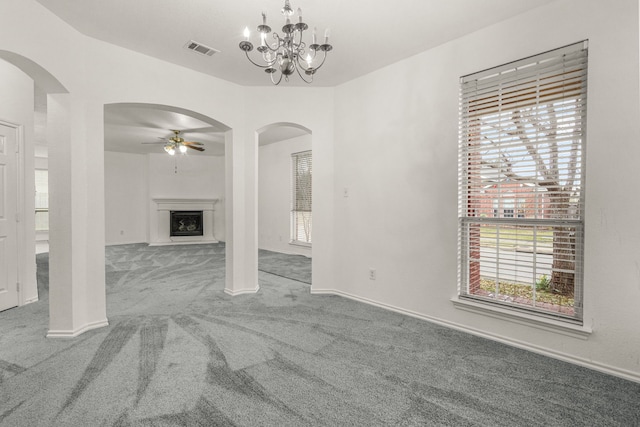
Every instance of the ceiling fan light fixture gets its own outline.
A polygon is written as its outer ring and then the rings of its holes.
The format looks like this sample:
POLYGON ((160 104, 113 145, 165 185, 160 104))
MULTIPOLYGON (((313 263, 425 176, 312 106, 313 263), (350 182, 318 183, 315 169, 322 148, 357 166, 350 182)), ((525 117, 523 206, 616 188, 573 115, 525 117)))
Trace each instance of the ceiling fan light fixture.
POLYGON ((180 136, 180 130, 171 130, 171 131, 174 135, 168 138, 158 137, 162 141, 150 142, 142 142, 142 144, 163 144, 163 148, 166 153, 173 156, 178 152, 185 155, 191 148, 195 151, 204 152, 205 148, 203 142, 193 141, 188 141, 180 136))

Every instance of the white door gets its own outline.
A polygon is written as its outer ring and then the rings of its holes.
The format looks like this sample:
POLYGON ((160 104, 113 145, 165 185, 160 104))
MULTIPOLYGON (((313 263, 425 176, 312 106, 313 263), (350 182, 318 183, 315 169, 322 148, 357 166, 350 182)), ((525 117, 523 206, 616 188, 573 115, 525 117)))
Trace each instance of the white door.
POLYGON ((17 253, 17 225, 16 218, 17 196, 17 157, 16 153, 17 141, 17 129, 0 123, 0 311, 13 307, 18 306, 17 253))

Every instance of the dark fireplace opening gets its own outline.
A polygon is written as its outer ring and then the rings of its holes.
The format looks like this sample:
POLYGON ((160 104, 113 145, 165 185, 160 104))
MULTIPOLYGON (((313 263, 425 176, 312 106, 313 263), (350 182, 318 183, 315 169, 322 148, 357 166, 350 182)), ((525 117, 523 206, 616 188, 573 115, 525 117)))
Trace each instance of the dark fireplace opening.
POLYGON ((203 211, 170 211, 170 236, 203 236, 203 211))

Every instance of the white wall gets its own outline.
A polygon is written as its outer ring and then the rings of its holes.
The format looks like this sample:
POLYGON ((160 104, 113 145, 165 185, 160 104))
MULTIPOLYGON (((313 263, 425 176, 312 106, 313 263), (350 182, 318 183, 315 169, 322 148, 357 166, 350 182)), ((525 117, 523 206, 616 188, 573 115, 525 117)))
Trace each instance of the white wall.
POLYGON ((148 242, 148 225, 149 221, 148 202, 148 185, 149 177, 147 155, 113 152, 106 151, 104 159, 105 163, 105 243, 109 245, 148 242))
POLYGON ((148 211, 155 215, 156 206, 149 201, 156 198, 179 199, 220 199, 214 206, 213 219, 213 234, 216 240, 225 241, 225 226, 224 187, 225 173, 224 156, 206 156, 195 154, 190 154, 170 156, 165 153, 148 155, 149 169, 149 199, 147 203, 148 211))
POLYGON ((640 178, 640 162, 638 90, 638 1, 630 0, 612 2, 569 0, 550 4, 420 54, 336 88, 335 129, 335 240, 334 245, 335 289, 338 293, 384 306, 628 378, 640 380, 640 338, 638 334, 638 310, 640 306, 640 224, 631 214, 640 210, 640 198, 635 196, 640 178), (588 133, 586 149, 585 327, 594 330, 587 340, 454 308, 451 299, 457 296, 457 132, 459 77, 585 39, 589 39, 588 133), (368 268, 377 268, 377 281, 368 280, 368 268), (343 187, 349 188, 349 198, 341 197, 343 187))
POLYGON ((258 208, 258 229, 259 237, 258 244, 259 248, 278 252, 311 256, 311 248, 289 243, 291 231, 291 199, 292 169, 291 154, 312 149, 312 140, 311 135, 304 135, 299 137, 264 145, 259 147, 258 208))

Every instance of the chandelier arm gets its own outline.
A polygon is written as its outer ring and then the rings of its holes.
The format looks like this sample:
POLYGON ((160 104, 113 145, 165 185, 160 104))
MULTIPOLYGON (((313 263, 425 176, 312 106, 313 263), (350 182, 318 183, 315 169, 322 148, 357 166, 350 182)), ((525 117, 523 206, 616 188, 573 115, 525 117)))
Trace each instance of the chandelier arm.
MULTIPOLYGON (((315 70, 316 70, 320 69, 325 62, 327 54, 326 55, 326 51, 323 51, 323 55, 321 63, 316 67, 315 66, 315 70)), ((315 60, 315 57, 314 58, 315 60)))
POLYGON ((282 79, 283 75, 284 74, 280 73, 280 76, 277 82, 274 80, 273 75, 275 73, 270 73, 270 77, 273 84, 275 85, 279 85, 282 79))
POLYGON ((274 55, 273 59, 269 60, 267 59, 265 54, 263 52, 262 58, 266 65, 267 66, 262 66, 262 68, 268 68, 273 67, 273 66, 277 61, 277 55, 274 55))
POLYGON ((269 43, 268 44, 265 40, 265 44, 264 46, 268 48, 270 51, 275 53, 283 46, 284 42, 282 38, 276 33, 275 32, 271 35, 277 42, 276 48, 272 48, 269 43))
POLYGON ((251 63, 260 68, 264 68, 265 69, 271 67, 272 64, 273 66, 273 63, 265 65, 263 65, 259 64, 252 60, 249 56, 248 52, 245 51, 247 58, 251 63))
POLYGON ((308 81, 306 80, 300 71, 300 69, 299 67, 295 67, 296 71, 299 76, 305 83, 310 84, 313 82, 313 74, 309 75, 311 76, 311 79, 308 81))
POLYGON ((296 61, 299 67, 301 68, 305 71, 312 70, 315 68, 311 66, 308 64, 313 61, 315 58, 315 52, 314 55, 311 59, 311 61, 307 61, 307 59, 302 58, 304 52, 296 54, 296 61))
POLYGON ((292 46, 294 51, 298 52, 302 50, 306 47, 306 43, 303 42, 303 30, 298 30, 293 33, 291 37, 292 41, 292 46), (298 33, 298 41, 296 44, 296 33, 298 33))
MULTIPOLYGON (((312 67, 308 65, 307 66, 303 65, 303 62, 308 64, 306 60, 305 59, 301 59, 301 55, 298 55, 296 59, 300 67, 306 71, 309 70, 314 70, 314 72, 321 68, 325 61, 327 56, 326 51, 323 51, 323 55, 322 60, 318 66, 314 67, 312 67)), ((310 61, 314 61, 317 56, 317 51, 314 51, 314 54, 310 61)))

